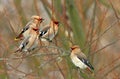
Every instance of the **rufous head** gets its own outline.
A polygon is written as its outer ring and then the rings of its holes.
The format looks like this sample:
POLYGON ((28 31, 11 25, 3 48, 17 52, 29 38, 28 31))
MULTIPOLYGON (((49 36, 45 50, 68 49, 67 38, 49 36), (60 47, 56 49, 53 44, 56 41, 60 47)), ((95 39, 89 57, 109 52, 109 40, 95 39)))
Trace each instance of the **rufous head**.
POLYGON ((35 15, 34 14, 31 18, 35 20, 41 21, 41 23, 44 19, 42 17, 35 15))
POLYGON ((59 26, 59 22, 53 19, 52 19, 50 23, 52 25, 59 26))
POLYGON ((78 45, 75 45, 71 47, 71 50, 76 50, 74 49, 78 48, 80 47, 78 45))
POLYGON ((81 51, 79 46, 78 45, 74 45, 71 47, 71 51, 81 51))

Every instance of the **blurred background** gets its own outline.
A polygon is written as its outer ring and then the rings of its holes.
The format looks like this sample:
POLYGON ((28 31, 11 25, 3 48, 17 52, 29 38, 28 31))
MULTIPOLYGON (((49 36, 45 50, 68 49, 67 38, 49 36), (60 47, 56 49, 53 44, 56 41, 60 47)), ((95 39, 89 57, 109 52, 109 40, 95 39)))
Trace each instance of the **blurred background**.
POLYGON ((120 29, 119 17, 120 13, 120 0, 0 0, 0 79, 120 79, 120 43, 119 39, 120 29), (29 18, 33 15, 38 15, 44 18, 45 19, 41 26, 42 27, 50 22, 51 19, 53 18, 59 21, 60 25, 58 34, 55 38, 51 43, 47 42, 43 42, 43 43, 39 45, 39 48, 27 55, 23 56, 19 55, 15 55, 14 52, 16 50, 20 43, 20 41, 15 41, 14 38, 19 34, 21 30, 26 24, 31 19, 29 18), (75 44, 78 44, 83 52, 86 54, 89 60, 93 66, 95 70, 94 71, 94 75, 89 73, 85 71, 80 72, 72 63, 69 56, 70 51, 70 47, 75 44))

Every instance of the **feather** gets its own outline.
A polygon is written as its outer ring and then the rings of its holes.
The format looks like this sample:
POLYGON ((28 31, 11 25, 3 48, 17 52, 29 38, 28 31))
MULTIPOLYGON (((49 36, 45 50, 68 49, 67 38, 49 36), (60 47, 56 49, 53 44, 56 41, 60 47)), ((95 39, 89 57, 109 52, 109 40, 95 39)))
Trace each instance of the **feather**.
POLYGON ((77 56, 81 61, 91 69, 94 70, 94 69, 88 60, 84 58, 82 58, 78 56, 77 56))

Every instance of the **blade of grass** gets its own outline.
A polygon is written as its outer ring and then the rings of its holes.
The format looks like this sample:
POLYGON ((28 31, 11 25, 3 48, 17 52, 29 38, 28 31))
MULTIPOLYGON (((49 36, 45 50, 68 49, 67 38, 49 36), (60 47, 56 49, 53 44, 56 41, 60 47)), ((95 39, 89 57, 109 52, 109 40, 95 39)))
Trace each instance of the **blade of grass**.
POLYGON ((34 5, 37 15, 40 15, 40 11, 37 4, 37 0, 34 0, 34 5))
POLYGON ((119 40, 120 42, 120 39, 116 39, 118 40, 115 40, 112 42, 101 48, 96 51, 92 54, 91 55, 95 54, 108 47, 118 42, 119 40))
MULTIPOLYGON (((115 20, 114 22, 107 26, 107 27, 101 34, 100 33, 98 37, 97 35, 97 38, 92 41, 91 44, 91 45, 96 41, 99 39, 106 33, 116 24, 118 23, 118 20, 115 20)), ((88 47, 86 45, 82 50, 84 50, 88 47)))
POLYGON ((62 13, 62 7, 61 0, 54 0, 54 7, 57 12, 62 13))
POLYGON ((47 1, 45 0, 40 0, 42 3, 45 10, 50 18, 52 17, 50 11, 48 10, 52 8, 51 7, 47 1), (49 7, 49 8, 48 9, 48 7, 49 7))
POLYGON ((67 6, 66 4, 67 8, 69 17, 71 26, 72 27, 75 39, 75 42, 80 45, 81 49, 84 45, 85 41, 85 32, 84 32, 82 24, 81 19, 79 16, 78 12, 74 4, 74 1, 72 0, 66 0, 66 2, 67 6))
POLYGON ((21 5, 21 1, 23 0, 14 0, 14 4, 19 15, 20 15, 21 19, 21 20, 24 26, 26 24, 27 20, 24 13, 23 9, 21 5))
POLYGON ((95 21, 96 11, 96 0, 94 3, 93 15, 91 21, 91 27, 90 38, 89 45, 88 54, 88 58, 89 56, 91 51, 92 45, 91 47, 91 43, 93 40, 93 34, 95 25, 95 21))

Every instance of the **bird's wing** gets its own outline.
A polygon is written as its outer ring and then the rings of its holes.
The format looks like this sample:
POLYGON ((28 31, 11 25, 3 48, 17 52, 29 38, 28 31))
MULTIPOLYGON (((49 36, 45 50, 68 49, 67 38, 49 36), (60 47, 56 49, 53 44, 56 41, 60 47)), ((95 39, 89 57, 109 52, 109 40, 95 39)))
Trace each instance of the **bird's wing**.
POLYGON ((27 30, 28 30, 31 24, 31 21, 27 23, 25 27, 24 27, 20 33, 16 38, 17 39, 23 36, 22 34, 27 30))
POLYGON ((79 53, 78 55, 77 53, 77 57, 85 64, 91 69, 94 70, 93 66, 91 65, 87 58, 83 53, 79 53))
POLYGON ((32 23, 32 21, 31 21, 29 22, 28 22, 24 28, 22 30, 20 34, 24 33, 25 31, 29 29, 29 28, 32 23))
POLYGON ((50 28, 50 26, 45 26, 47 27, 42 27, 44 28, 40 29, 39 33, 40 31, 39 37, 41 37, 45 34, 47 33, 47 32, 50 28))
POLYGON ((31 37, 28 37, 24 39, 20 45, 20 47, 19 47, 21 50, 25 48, 25 47, 29 42, 29 38, 31 37))
POLYGON ((22 34, 27 30, 29 29, 29 26, 27 26, 23 28, 20 34, 22 34))

